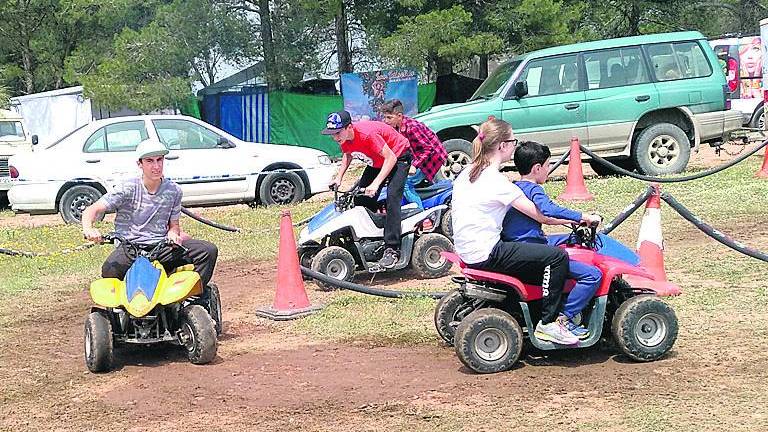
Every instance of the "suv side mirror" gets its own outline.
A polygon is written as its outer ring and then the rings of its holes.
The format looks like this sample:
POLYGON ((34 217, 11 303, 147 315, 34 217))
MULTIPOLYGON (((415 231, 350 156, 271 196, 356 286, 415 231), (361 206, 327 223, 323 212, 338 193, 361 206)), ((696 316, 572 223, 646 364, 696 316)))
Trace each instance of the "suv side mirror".
POLYGON ((237 146, 224 137, 220 137, 217 142, 217 146, 226 149, 230 148, 234 148, 237 146))
POLYGON ((37 145, 39 142, 39 138, 37 134, 31 136, 31 141, 32 145, 37 145))
POLYGON ((528 93, 528 88, 527 81, 519 81, 514 83, 514 91, 515 97, 519 99, 527 95, 528 93))

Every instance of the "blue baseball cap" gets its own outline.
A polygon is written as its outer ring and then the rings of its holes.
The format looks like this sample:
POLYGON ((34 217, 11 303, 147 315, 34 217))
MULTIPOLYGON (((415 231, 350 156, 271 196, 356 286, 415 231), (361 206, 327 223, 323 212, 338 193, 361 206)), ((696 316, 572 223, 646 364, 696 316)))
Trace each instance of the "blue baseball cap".
POLYGON ((336 112, 330 114, 327 119, 326 128, 321 131, 321 134, 326 135, 333 135, 338 133, 346 127, 351 124, 351 116, 347 111, 343 110, 336 112))

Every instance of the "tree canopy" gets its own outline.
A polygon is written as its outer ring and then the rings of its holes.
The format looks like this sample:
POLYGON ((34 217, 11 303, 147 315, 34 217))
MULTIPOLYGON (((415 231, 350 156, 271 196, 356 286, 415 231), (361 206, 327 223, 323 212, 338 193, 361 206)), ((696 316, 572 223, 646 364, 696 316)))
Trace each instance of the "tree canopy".
POLYGON ((549 46, 596 39, 679 30, 698 30, 711 38, 727 33, 758 34, 758 20, 768 16, 768 0, 324 0, 0 0, 0 86, 13 96, 83 84, 89 97, 111 108, 128 107, 143 112, 173 107, 192 93, 193 83, 206 86, 222 78, 222 68, 235 69, 263 61, 266 80, 272 88, 289 88, 297 84, 305 74, 362 71, 386 67, 416 67, 430 81, 440 74, 477 68, 481 77, 487 73, 489 60, 549 46))

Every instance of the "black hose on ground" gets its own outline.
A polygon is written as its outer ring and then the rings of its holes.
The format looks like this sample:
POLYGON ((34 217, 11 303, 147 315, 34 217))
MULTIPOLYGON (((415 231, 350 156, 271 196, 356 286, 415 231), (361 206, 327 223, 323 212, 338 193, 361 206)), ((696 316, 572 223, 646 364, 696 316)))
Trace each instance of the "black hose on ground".
POLYGON ((553 166, 551 166, 548 172, 548 175, 550 175, 559 167, 565 162, 565 160, 569 158, 570 151, 570 147, 553 166))
POLYGON ((182 207, 181 212, 186 215, 197 221, 209 226, 223 230, 231 232, 240 232, 241 230, 240 228, 224 225, 207 219, 193 213, 186 208, 182 207))
POLYGON ((580 145, 581 152, 583 152, 602 165, 620 174, 628 176, 639 180, 662 183, 673 183, 689 181, 705 177, 714 174, 731 167, 739 163, 745 159, 751 156, 768 144, 768 139, 755 148, 732 161, 715 168, 688 176, 669 178, 648 176, 632 172, 624 169, 614 164, 599 156, 582 145, 580 145))
POLYGON ((12 256, 17 256, 30 258, 39 257, 51 256, 56 255, 64 255, 88 249, 96 245, 96 243, 89 242, 79 246, 72 248, 64 249, 60 251, 54 252, 50 252, 40 253, 21 251, 4 248, 0 248, 0 254, 12 256))
POLYGON ((608 234, 611 232, 622 223, 630 216, 644 203, 645 203, 653 192, 653 187, 649 186, 644 192, 640 194, 637 198, 609 223, 605 225, 601 232, 603 234, 608 234))
POLYGON ((751 257, 768 263, 768 255, 764 252, 751 248, 733 239, 704 222, 692 213, 672 196, 666 193, 662 193, 660 197, 666 202, 680 215, 710 237, 716 240, 726 246, 751 257))
MULTIPOLYGON (((237 227, 225 225, 212 221, 201 216, 195 214, 186 208, 182 207, 181 211, 186 215, 192 218, 197 221, 209 226, 231 232, 239 232, 243 231, 242 229, 237 227)), ((293 224, 294 227, 299 227, 304 225, 308 223, 314 216, 314 215, 293 224)))
POLYGON ((337 279, 315 271, 301 265, 301 271, 304 276, 321 281, 326 284, 336 287, 366 294, 383 297, 392 298, 419 297, 428 297, 434 299, 440 299, 447 293, 443 292, 428 293, 420 292, 408 292, 379 289, 337 279))

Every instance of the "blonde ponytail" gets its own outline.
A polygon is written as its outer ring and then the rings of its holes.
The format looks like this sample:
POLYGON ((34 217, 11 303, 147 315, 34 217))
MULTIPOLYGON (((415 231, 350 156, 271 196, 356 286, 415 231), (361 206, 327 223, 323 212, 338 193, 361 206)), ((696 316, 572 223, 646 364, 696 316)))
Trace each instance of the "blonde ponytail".
POLYGON ((490 166, 490 159, 491 155, 502 141, 512 133, 512 128, 510 124, 502 120, 497 119, 493 117, 489 117, 487 121, 481 124, 478 130, 478 134, 473 141, 473 146, 474 156, 471 170, 469 174, 470 183, 474 183, 486 167, 490 166))

